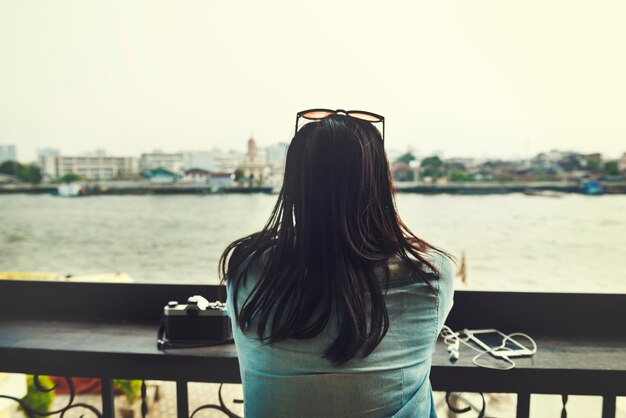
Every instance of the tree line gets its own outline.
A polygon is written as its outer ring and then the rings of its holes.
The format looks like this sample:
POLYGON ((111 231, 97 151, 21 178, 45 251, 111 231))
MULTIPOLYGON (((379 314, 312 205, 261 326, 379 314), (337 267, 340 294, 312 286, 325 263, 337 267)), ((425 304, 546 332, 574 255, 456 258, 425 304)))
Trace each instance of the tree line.
POLYGON ((3 174, 13 176, 22 181, 33 184, 39 184, 42 180, 42 176, 40 168, 34 164, 22 164, 16 161, 8 160, 0 163, 0 174, 3 174))

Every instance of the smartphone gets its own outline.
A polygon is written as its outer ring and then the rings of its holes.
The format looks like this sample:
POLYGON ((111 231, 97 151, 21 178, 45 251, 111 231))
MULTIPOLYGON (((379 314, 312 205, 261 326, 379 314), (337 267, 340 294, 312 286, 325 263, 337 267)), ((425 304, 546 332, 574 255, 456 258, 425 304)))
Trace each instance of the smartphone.
POLYGON ((529 356, 533 354, 531 350, 518 343, 515 339, 507 339, 503 347, 503 342, 507 335, 495 329, 482 329, 480 330, 466 330, 464 331, 467 336, 468 342, 472 343, 480 349, 487 351, 492 355, 496 357, 512 357, 529 356))

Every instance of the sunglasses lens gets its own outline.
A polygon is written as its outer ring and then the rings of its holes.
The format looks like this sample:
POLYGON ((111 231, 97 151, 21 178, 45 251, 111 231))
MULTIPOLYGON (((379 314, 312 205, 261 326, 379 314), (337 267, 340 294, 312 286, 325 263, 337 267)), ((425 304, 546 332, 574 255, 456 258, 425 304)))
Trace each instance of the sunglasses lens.
POLYGON ((330 111, 318 110, 314 110, 302 114, 301 117, 308 119, 315 120, 322 119, 334 113, 334 112, 330 111))
POLYGON ((383 119, 380 117, 372 114, 357 112, 349 112, 349 116, 363 120, 371 122, 379 122, 383 119))

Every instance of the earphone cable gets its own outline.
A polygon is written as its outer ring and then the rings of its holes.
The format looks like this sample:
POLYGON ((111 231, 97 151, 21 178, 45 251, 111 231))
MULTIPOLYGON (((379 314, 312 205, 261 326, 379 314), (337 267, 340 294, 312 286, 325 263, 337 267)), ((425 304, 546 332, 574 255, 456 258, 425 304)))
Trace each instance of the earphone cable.
MULTIPOLYGON (((472 363, 479 367, 497 370, 510 370, 516 367, 516 363, 507 356, 501 354, 496 356, 494 353, 501 349, 505 348, 507 341, 512 340, 517 342, 513 337, 523 337, 527 339, 532 346, 529 355, 534 355, 537 351, 537 345, 533 338, 524 333, 517 332, 505 335, 502 342, 499 346, 493 347, 488 350, 481 350, 477 348, 469 342, 469 337, 466 330, 458 332, 454 332, 448 326, 444 325, 440 334, 450 353, 450 359, 455 362, 459 356, 459 348, 461 343, 467 346, 478 353, 472 359, 472 363), (504 360, 509 364, 505 367, 500 367, 478 362, 478 359, 487 354, 491 354, 495 357, 504 360), (464 339, 463 334, 466 336, 464 339)), ((523 345, 518 342, 519 345, 523 345)))

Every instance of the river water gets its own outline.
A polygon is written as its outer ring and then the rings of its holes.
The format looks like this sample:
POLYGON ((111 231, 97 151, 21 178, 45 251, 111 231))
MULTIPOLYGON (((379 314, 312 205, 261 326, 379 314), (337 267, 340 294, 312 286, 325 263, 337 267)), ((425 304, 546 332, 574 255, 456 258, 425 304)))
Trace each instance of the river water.
MULTIPOLYGON (((123 271, 138 282, 181 283, 217 283, 217 262, 222 250, 230 241, 259 229, 268 217, 276 195, 242 195, 95 196, 82 198, 64 198, 48 195, 0 195, 0 271, 51 272, 76 275, 123 271)), ((465 252, 467 272, 467 288, 489 290, 626 293, 626 195, 597 196, 567 195, 561 198, 533 197, 520 194, 473 196, 398 194, 397 203, 401 217, 416 234, 430 243, 441 247, 458 257, 465 252)))

